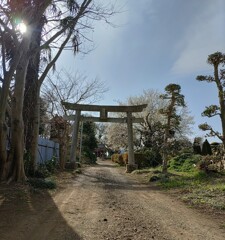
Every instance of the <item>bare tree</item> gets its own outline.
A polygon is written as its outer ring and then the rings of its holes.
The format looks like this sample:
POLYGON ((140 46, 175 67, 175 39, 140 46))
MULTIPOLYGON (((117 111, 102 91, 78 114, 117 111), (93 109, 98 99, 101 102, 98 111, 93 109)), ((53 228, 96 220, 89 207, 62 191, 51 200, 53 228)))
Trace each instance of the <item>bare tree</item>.
POLYGON ((106 131, 107 127, 106 124, 102 123, 96 123, 96 128, 98 143, 102 143, 106 144, 106 131))
POLYGON ((107 124, 106 133, 107 143, 110 147, 111 148, 115 150, 119 150, 121 148, 127 149, 128 147, 128 135, 127 126, 126 124, 116 123, 112 123, 108 125, 107 124))
POLYGON ((90 104, 99 101, 102 97, 104 93, 108 90, 105 86, 104 82, 102 82, 96 78, 93 80, 88 80, 86 76, 77 73, 74 75, 64 70, 62 70, 51 76, 48 77, 41 90, 41 94, 44 99, 48 102, 49 106, 48 110, 50 115, 54 116, 56 114, 60 116, 67 115, 71 114, 72 112, 65 109, 61 103, 62 102, 85 103, 90 104))
POLYGON ((144 120, 144 122, 139 124, 135 124, 134 127, 137 130, 138 136, 140 140, 139 142, 140 148, 154 148, 155 150, 159 149, 162 141, 162 117, 159 113, 159 109, 160 109, 165 106, 165 101, 162 99, 160 99, 160 93, 157 91, 150 89, 146 90, 144 90, 143 93, 137 96, 132 96, 128 98, 128 104, 131 105, 143 104, 148 103, 147 108, 145 108, 143 112, 134 114, 135 117, 142 117, 144 120))
POLYGON ((61 103, 64 101, 68 102, 79 103, 85 102, 86 103, 91 103, 97 101, 107 89, 104 87, 104 83, 100 82, 97 78, 89 82, 86 77, 78 74, 73 75, 63 70, 48 78, 46 82, 42 85, 42 97, 48 104, 48 113, 52 119, 51 124, 55 126, 55 128, 59 127, 62 134, 58 134, 57 139, 60 145, 60 166, 62 170, 64 169, 65 161, 69 144, 71 131, 71 125, 69 121, 62 118, 71 114, 72 114, 72 111, 66 110, 61 103))

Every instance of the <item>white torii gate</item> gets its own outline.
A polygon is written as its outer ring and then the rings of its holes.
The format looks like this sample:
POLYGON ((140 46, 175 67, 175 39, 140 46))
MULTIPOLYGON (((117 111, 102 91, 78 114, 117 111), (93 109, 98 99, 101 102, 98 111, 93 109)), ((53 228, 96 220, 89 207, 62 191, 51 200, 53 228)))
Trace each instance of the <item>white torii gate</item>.
POLYGON ((146 108, 148 104, 129 106, 113 106, 91 105, 77 104, 65 102, 61 102, 67 110, 75 110, 77 114, 65 117, 68 120, 74 121, 72 140, 71 151, 70 156, 70 160, 75 166, 77 146, 78 138, 79 122, 81 121, 104 122, 127 123, 128 133, 128 163, 126 167, 126 172, 131 172, 137 168, 137 166, 135 163, 134 157, 133 136, 133 128, 132 123, 140 123, 145 120, 142 118, 138 118, 132 117, 132 112, 142 112, 144 108, 146 108), (123 118, 108 118, 108 112, 126 112, 127 116, 123 118), (81 116, 81 111, 100 112, 100 117, 91 117, 81 116))

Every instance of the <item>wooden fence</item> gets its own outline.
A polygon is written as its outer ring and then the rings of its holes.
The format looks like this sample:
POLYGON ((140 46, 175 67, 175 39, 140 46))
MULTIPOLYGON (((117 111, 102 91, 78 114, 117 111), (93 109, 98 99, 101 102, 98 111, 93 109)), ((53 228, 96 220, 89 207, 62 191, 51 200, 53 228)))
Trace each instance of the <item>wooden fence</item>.
POLYGON ((38 164, 42 164, 46 162, 47 161, 51 160, 53 157, 57 159, 58 161, 59 157, 59 143, 57 143, 48 139, 43 138, 39 137, 38 142, 38 151, 37 162, 38 164))

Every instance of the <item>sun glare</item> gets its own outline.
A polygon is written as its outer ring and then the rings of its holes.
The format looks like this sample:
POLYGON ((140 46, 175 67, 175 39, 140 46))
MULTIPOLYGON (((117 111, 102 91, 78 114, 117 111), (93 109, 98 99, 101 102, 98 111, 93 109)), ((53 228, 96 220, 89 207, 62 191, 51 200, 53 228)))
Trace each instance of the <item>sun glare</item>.
POLYGON ((26 23, 25 25, 22 21, 21 23, 19 23, 17 27, 18 27, 18 29, 22 34, 26 33, 27 29, 26 23))

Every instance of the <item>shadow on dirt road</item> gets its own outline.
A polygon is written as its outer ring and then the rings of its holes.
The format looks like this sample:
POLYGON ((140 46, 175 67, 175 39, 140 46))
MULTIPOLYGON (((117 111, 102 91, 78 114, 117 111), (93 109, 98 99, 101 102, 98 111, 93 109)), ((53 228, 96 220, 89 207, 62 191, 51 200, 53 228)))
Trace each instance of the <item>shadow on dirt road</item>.
POLYGON ((66 239, 67 240, 77 240, 81 239, 79 235, 69 226, 67 222, 62 215, 61 211, 63 207, 63 203, 61 206, 57 206, 51 195, 46 191, 36 192, 30 193, 27 188, 20 185, 9 185, 0 184, 0 240, 42 240, 46 239, 51 240, 51 239, 58 240, 58 239, 62 240, 66 239))
POLYGON ((221 224, 216 217, 208 216, 188 207, 183 203, 166 193, 163 193, 146 184, 139 183, 135 178, 128 174, 125 174, 125 169, 117 168, 111 161, 98 161, 98 165, 86 167, 81 174, 75 177, 68 172, 62 173, 57 177, 58 185, 56 192, 30 192, 28 187, 19 185, 11 185, 10 188, 5 184, 0 185, 0 240, 96 240, 193 240, 224 240, 225 230, 220 228, 221 224))

